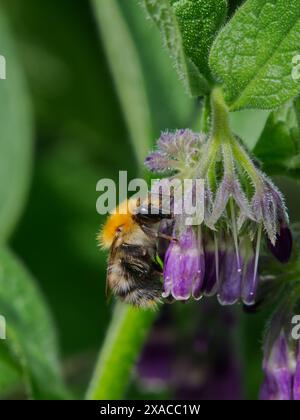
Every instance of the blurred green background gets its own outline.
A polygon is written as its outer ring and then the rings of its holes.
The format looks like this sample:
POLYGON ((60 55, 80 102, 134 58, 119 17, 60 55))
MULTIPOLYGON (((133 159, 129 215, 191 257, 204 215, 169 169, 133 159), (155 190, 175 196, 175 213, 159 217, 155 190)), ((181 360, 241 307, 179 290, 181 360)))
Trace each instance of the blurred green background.
MULTIPOLYGON (((0 52, 7 59, 7 81, 1 81, 1 112, 13 128, 6 140, 15 143, 12 147, 20 149, 4 175, 8 184, 12 181, 14 171, 19 172, 16 181, 24 184, 16 199, 19 204, 18 223, 9 239, 9 244, 37 280, 50 308, 56 328, 67 380, 82 396, 89 379, 97 351, 103 339, 110 318, 111 308, 105 297, 106 256, 97 248, 96 235, 103 220, 96 212, 96 182, 103 177, 117 179, 119 170, 128 170, 130 178, 138 174, 138 166, 106 57, 92 6, 88 1, 56 0, 51 1, 29 0, 8 0, 1 2, 0 36, 0 52), (7 104, 10 100, 14 101, 9 110, 7 104)), ((120 0, 119 7, 137 42, 151 104, 153 141, 162 128, 186 125, 193 119, 194 105, 185 95, 168 58, 160 49, 160 37, 145 20, 143 12, 134 0, 120 0), (165 73, 161 79, 160 68, 165 73)), ((20 383, 6 365, 0 366, 0 395, 5 396, 20 383)), ((2 161, 7 161, 4 138, 1 144, 1 174, 4 172, 2 161)), ((10 188, 20 188, 11 183, 10 188)))
MULTIPOLYGON (((103 177, 117 179, 119 170, 128 170, 131 178, 139 173, 140 156, 136 152, 140 121, 134 114, 134 108, 139 105, 140 96, 146 101, 149 111, 145 110, 146 125, 141 150, 147 150, 164 128, 198 127, 199 103, 187 97, 167 55, 161 46, 160 34, 146 19, 136 0, 120 0, 113 3, 117 5, 116 16, 103 14, 99 22, 93 4, 85 0, 2 0, 0 12, 0 53, 7 58, 7 81, 0 81, 0 165, 2 201, 0 205, 1 241, 8 244, 36 280, 49 307, 58 338, 65 380, 77 398, 82 398, 90 377, 97 352, 105 336, 112 309, 105 299, 106 256, 97 248, 96 235, 103 220, 96 212, 96 182, 103 177), (133 67, 137 64, 140 79, 133 83, 132 104, 126 92, 133 67), (113 47, 124 46, 120 52, 121 64, 116 71, 113 60, 113 47), (131 51, 137 62, 125 55, 131 51), (102 23, 109 31, 104 37, 102 23), (128 45, 125 33, 133 44, 128 45)), ((242 322, 242 331, 237 339, 244 347, 243 356, 247 359, 248 383, 248 396, 255 398, 260 381, 262 314, 242 322)), ((19 367, 12 360, 17 350, 9 348, 0 361, 0 398, 25 397, 19 367)), ((234 127, 253 145, 260 134, 268 114, 255 112, 251 121, 255 120, 255 134, 251 122, 241 114, 234 117, 234 127)), ((12 323, 11 329, 18 345, 22 342, 21 328, 12 323)), ((14 294, 6 304, 0 290, 0 314, 10 303, 14 311, 14 294)), ((139 387, 135 387, 130 395, 136 398, 147 396, 139 387)), ((47 335, 46 326, 40 325, 40 336, 47 335)), ((35 372, 33 382, 39 382, 39 372, 35 372)), ((291 200, 292 212, 296 215, 297 209, 291 200)), ((296 192, 293 183, 286 191, 296 192)), ((6 288, 5 279, 0 286, 6 288)), ((22 300, 22 292, 17 298, 22 300)), ((25 340, 30 340, 30 333, 25 340)))

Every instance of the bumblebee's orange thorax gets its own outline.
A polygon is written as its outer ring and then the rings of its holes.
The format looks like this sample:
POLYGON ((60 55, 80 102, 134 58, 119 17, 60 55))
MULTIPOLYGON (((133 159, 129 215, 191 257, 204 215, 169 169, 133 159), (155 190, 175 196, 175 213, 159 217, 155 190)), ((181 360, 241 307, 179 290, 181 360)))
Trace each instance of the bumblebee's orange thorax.
POLYGON ((132 215, 134 208, 133 203, 127 200, 123 203, 122 203, 108 219, 101 231, 99 237, 99 242, 103 248, 110 248, 118 235, 123 234, 125 235, 131 232, 134 228, 134 221, 132 215))

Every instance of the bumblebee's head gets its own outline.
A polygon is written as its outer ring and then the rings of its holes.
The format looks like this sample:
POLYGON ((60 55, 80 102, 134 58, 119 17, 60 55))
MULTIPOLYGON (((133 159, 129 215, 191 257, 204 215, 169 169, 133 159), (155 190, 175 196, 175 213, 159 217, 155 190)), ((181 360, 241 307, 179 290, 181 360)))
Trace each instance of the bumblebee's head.
POLYGON ((107 249, 111 247, 115 239, 120 236, 131 232, 134 227, 134 221, 132 215, 136 204, 129 200, 127 200, 119 205, 111 216, 109 216, 106 222, 103 226, 98 237, 99 242, 102 248, 107 249))

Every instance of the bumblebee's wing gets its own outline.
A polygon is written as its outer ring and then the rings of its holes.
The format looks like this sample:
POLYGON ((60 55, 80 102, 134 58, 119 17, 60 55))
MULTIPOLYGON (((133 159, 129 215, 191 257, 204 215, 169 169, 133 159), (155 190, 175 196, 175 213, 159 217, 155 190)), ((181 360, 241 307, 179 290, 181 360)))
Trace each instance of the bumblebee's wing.
POLYGON ((161 291, 161 272, 155 262, 155 246, 145 246, 127 243, 123 243, 117 247, 112 248, 112 252, 110 256, 107 280, 107 293, 111 293, 119 298, 123 301, 138 307, 151 307, 160 301, 161 291))
POLYGON ((106 289, 105 291, 106 303, 109 304, 112 298, 112 293, 108 283, 108 279, 106 279, 106 289))
POLYGON ((111 294, 110 280, 111 272, 115 263, 117 257, 118 249, 116 246, 116 238, 111 247, 111 248, 108 259, 107 271, 106 276, 106 280, 105 293, 107 301, 110 301, 112 292, 111 294))
POLYGON ((149 252, 149 248, 138 245, 124 243, 122 246, 126 256, 123 260, 124 267, 135 276, 139 276, 141 277, 149 275, 150 272, 153 272, 157 274, 161 274, 162 270, 156 259, 156 249, 154 248, 152 253, 149 252))
POLYGON ((149 247, 144 247, 140 245, 129 244, 127 243, 123 243, 117 247, 113 247, 109 259, 106 283, 106 291, 108 294, 110 290, 114 290, 122 284, 125 290, 132 278, 137 280, 149 275, 152 265, 152 260, 154 259, 155 249, 151 255, 149 247))
POLYGON ((106 276, 105 294, 107 302, 109 302, 111 298, 111 291, 109 283, 109 272, 112 262, 113 264, 112 259, 110 254, 108 265, 106 276))
POLYGON ((122 247, 126 250, 120 263, 126 275, 128 288, 124 297, 126 301, 136 306, 143 307, 153 307, 160 301, 162 284, 161 286, 161 270, 155 261, 155 256, 154 249, 150 249, 149 247, 145 247, 128 244, 123 244, 122 247))

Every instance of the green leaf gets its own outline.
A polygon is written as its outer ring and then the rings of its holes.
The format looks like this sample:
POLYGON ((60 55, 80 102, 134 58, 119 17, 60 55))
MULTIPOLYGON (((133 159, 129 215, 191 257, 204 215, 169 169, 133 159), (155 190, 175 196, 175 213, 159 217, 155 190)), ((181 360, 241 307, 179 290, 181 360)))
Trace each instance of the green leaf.
POLYGON ((143 161, 150 147, 152 134, 151 116, 149 108, 148 100, 144 84, 144 79, 135 45, 125 21, 122 16, 117 0, 92 0, 95 15, 98 26, 103 42, 122 108, 136 154, 138 162, 143 161))
POLYGON ((281 108, 277 111, 270 114, 265 128, 253 152, 262 163, 265 171, 272 175, 284 175, 294 177, 298 177, 300 174, 300 127, 297 119, 296 104, 292 102, 281 108))
POLYGON ((14 362, 11 358, 7 348, 0 343, 0 371, 1 375, 0 376, 0 399, 4 399, 20 388, 21 380, 21 372, 18 366, 14 362))
POLYGON ((300 0, 252 0, 248 0, 238 11, 230 22, 226 25, 217 38, 212 48, 210 59, 211 68, 217 77, 224 83, 227 102, 232 110, 248 108, 275 109, 297 95, 300 91, 300 79, 292 78, 294 66, 293 61, 300 51, 300 0))
POLYGON ((210 49, 216 34, 225 21, 227 14, 227 1, 223 0, 180 0, 172 4, 178 21, 179 28, 181 32, 183 41, 184 52, 191 60, 207 80, 211 80, 211 73, 208 62, 210 49))
POLYGON ((193 96, 200 96, 209 92, 210 88, 207 73, 209 73, 207 65, 208 51, 218 26, 223 20, 226 13, 226 3, 223 1, 188 1, 170 2, 170 0, 141 0, 148 14, 156 24, 160 30, 164 45, 173 59, 175 67, 189 94, 193 96), (209 11, 213 11, 213 15, 209 16, 209 11))
MULTIPOLYGON (((186 93, 183 85, 176 74, 172 60, 161 46, 161 37, 159 31, 153 30, 153 26, 145 23, 144 11, 141 7, 137 7, 136 1, 121 1, 120 4, 133 38, 135 42, 142 66, 151 110, 151 115, 156 136, 167 127, 170 129, 189 126, 195 115, 196 104, 193 98, 189 97, 186 93)), ((153 135, 153 143, 155 138, 153 135)))
POLYGON ((297 98, 294 103, 294 108, 295 112, 298 125, 300 128, 300 98, 297 98))
POLYGON ((29 394, 36 399, 61 399, 67 397, 61 377, 57 351, 57 346, 53 323, 42 295, 39 291, 30 275, 10 251, 2 248, 0 252, 0 314, 5 317, 7 326, 7 337, 5 341, 0 341, 1 355, 6 354, 6 358, 15 367, 21 369, 29 394))
POLYGON ((0 80, 0 194, 1 198, 0 207, 0 243, 5 242, 14 228, 18 220, 23 208, 29 185, 32 154, 32 117, 28 94, 25 83, 22 70, 16 54, 15 46, 6 19, 0 9, 0 52, 5 57, 6 63, 6 80, 0 80))

